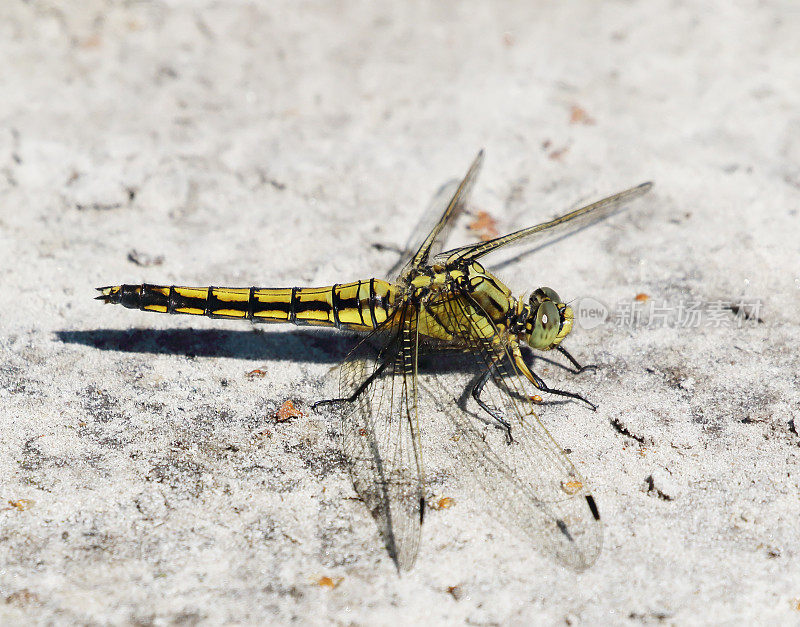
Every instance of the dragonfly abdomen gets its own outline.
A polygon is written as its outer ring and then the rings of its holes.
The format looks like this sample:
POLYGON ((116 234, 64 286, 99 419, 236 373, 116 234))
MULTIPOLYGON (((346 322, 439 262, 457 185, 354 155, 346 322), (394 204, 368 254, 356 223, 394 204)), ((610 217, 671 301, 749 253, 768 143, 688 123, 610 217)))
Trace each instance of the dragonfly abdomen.
POLYGON ((247 319, 259 322, 285 322, 301 325, 331 326, 356 330, 369 330, 375 328, 386 320, 395 295, 393 286, 386 282, 375 278, 350 283, 308 288, 267 288, 189 287, 146 284, 113 286, 98 288, 102 295, 97 298, 107 303, 120 304, 128 308, 154 312, 209 316, 214 318, 247 319))

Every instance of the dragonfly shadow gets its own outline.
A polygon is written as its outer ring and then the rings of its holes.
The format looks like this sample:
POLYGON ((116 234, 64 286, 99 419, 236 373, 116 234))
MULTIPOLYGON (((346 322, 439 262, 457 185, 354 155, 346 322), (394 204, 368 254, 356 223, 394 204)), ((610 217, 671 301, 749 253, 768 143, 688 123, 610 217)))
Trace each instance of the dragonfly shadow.
POLYGON ((69 330, 56 331, 55 335, 61 342, 86 345, 102 350, 130 353, 180 355, 194 357, 221 357, 254 361, 306 361, 324 364, 334 364, 340 362, 357 342, 357 337, 332 330, 322 329, 309 330, 295 329, 284 331, 193 329, 162 329, 100 329, 73 331, 69 330))
MULTIPOLYGON (((267 360, 280 361, 305 361, 323 364, 335 364, 341 362, 363 337, 331 329, 312 329, 262 330, 258 328, 244 330, 192 329, 161 329, 136 328, 124 329, 61 330, 55 332, 56 337, 63 343, 87 345, 100 350, 128 353, 178 355, 193 357, 219 357, 255 361, 267 360)), ((462 353, 448 351, 426 355, 420 360, 421 372, 474 372, 474 360, 462 353)), ((535 358, 566 369, 565 365, 537 354, 535 358)))
MULTIPOLYGON (((476 409, 471 409, 469 400, 473 398, 473 389, 481 377, 480 372, 473 375, 468 385, 464 387, 459 397, 454 399, 461 411, 478 421, 504 431, 506 428, 498 421, 484 411, 476 409)), ((564 400, 555 400, 549 399, 536 402, 536 406, 557 406, 569 404, 572 401, 564 400)), ((551 362, 560 366, 557 362, 551 362)))
MULTIPOLYGON (((463 373, 473 373, 474 377, 470 381, 465 397, 460 400, 465 403, 468 399, 469 394, 483 372, 483 367, 475 361, 474 357, 467 353, 450 351, 436 352, 424 353, 420 355, 419 368, 421 374, 454 372, 463 373)), ((529 365, 534 370, 538 369, 539 364, 546 364, 572 374, 577 374, 569 365, 552 358, 543 356, 540 352, 535 352, 527 346, 519 346, 529 365)), ((559 405, 562 401, 555 401, 559 405)))

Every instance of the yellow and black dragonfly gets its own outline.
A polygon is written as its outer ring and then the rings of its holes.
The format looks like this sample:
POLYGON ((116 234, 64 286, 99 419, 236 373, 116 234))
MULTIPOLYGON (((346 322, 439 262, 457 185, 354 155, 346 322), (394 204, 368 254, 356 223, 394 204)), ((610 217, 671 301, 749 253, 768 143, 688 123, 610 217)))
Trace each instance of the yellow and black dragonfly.
POLYGON ((458 215, 464 211, 484 157, 480 152, 463 179, 443 186, 415 231, 393 282, 375 278, 321 287, 266 288, 188 287, 144 284, 101 287, 99 300, 145 311, 335 327, 367 333, 341 365, 339 379, 340 398, 319 401, 316 406, 334 403, 340 407, 343 450, 356 489, 378 522, 387 548, 399 570, 411 569, 417 556, 426 503, 426 483, 422 441, 427 419, 443 415, 450 418, 459 455, 484 491, 500 520, 532 536, 543 550, 577 571, 592 565, 602 547, 602 527, 597 506, 587 483, 536 416, 531 392, 537 390, 586 401, 580 395, 548 387, 532 368, 529 350, 559 350, 579 373, 584 368, 560 345, 573 326, 573 311, 551 288, 539 287, 527 298, 513 296, 510 289, 478 262, 482 257, 513 244, 545 244, 608 217, 652 187, 647 182, 544 223, 496 238, 442 252, 443 245, 458 215), (468 356, 476 373, 463 403, 448 398, 442 387, 428 386, 421 371, 421 359, 432 353, 468 356), (471 395, 476 411, 467 407, 471 395))

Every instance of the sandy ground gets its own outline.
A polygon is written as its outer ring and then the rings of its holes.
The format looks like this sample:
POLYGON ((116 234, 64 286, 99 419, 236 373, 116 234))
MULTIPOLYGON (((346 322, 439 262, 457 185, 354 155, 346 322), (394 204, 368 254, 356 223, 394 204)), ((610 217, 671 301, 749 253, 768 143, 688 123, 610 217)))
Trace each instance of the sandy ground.
MULTIPOLYGON (((799 408, 800 234, 800 11, 793 1, 644 1, 367 3, 125 2, 33 0, 0 6, 0 623, 154 624, 279 622, 381 624, 430 621, 479 623, 800 623, 799 408), (474 193, 474 210, 487 211, 499 231, 510 231, 648 179, 657 184, 631 211, 497 270, 517 293, 546 284, 585 307, 584 320, 565 344, 580 360, 599 363, 598 372, 573 376, 546 363, 539 374, 598 403, 596 414, 577 403, 548 403, 540 415, 592 485, 605 523, 605 547, 596 565, 580 575, 551 561, 526 537, 497 524, 486 504, 430 447, 431 499, 453 498, 451 507, 428 512, 417 567, 399 578, 337 455, 336 420, 307 406, 332 393, 330 372, 351 343, 335 333, 128 311, 93 302, 94 286, 125 282, 231 285, 319 285, 382 275, 439 184, 462 173, 480 147, 488 149, 486 167, 474 193), (276 424, 274 411, 289 397, 305 415, 276 424), (608 314, 597 326, 590 308, 608 314)), ((454 234, 454 244, 476 239, 463 223, 454 234)))

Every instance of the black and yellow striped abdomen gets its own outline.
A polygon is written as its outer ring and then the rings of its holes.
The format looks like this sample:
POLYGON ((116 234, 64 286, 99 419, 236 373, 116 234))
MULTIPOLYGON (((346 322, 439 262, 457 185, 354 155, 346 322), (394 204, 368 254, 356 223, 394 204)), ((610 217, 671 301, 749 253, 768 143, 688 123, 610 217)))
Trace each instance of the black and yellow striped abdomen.
POLYGON ((390 314, 395 301, 396 289, 386 282, 376 278, 349 283, 311 288, 264 288, 188 287, 145 284, 111 286, 98 289, 102 295, 97 298, 107 303, 120 304, 128 308, 163 313, 202 315, 217 318, 247 319, 259 322, 285 322, 301 325, 305 324, 368 331, 382 324, 390 314))

